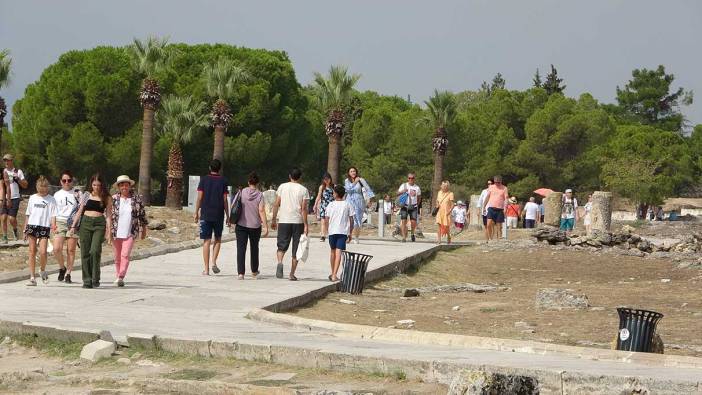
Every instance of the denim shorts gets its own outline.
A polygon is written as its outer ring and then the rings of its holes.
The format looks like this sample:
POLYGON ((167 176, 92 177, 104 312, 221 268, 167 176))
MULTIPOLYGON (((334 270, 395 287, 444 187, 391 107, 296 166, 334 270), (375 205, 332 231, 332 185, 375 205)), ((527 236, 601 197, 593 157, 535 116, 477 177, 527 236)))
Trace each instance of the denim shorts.
POLYGON ((328 236, 328 241, 331 249, 334 250, 332 249, 346 250, 346 244, 348 236, 344 234, 333 234, 328 236))
POLYGON ((200 239, 205 240, 210 240, 214 232, 214 238, 218 240, 222 238, 223 226, 224 222, 223 219, 218 221, 212 221, 200 220, 200 239))
POLYGON ((562 218, 560 222, 560 230, 573 230, 574 226, 575 220, 574 218, 562 218))

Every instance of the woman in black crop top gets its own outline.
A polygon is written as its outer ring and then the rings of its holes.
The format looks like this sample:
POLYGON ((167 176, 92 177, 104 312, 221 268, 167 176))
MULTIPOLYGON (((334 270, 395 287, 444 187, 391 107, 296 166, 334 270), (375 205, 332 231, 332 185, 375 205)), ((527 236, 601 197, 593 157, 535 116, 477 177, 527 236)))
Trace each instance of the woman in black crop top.
POLYGON ((102 244, 105 238, 110 245, 113 238, 110 231, 111 227, 111 216, 104 213, 111 211, 112 200, 109 195, 107 188, 103 180, 99 174, 95 174, 90 181, 90 192, 89 199, 83 202, 81 210, 79 234, 81 249, 81 262, 83 282, 83 288, 92 288, 100 286, 100 262, 101 258, 102 244))

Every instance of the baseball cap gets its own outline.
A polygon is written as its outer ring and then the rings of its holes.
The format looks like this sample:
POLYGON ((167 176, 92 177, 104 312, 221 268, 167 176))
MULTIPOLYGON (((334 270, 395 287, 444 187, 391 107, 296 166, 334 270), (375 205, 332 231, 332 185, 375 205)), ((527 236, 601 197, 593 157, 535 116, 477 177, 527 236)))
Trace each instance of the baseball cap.
POLYGON ((566 188, 565 193, 572 193, 573 192, 572 189, 567 189, 566 188))
POLYGON ((6 154, 3 156, 3 160, 14 160, 14 158, 12 154, 6 154))

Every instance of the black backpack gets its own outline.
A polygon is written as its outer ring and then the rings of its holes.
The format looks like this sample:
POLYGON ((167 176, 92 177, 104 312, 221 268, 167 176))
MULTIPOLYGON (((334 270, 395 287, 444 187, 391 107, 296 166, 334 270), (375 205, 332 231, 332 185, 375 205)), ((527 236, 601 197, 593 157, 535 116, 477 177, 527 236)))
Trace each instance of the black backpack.
POLYGON ((230 205, 230 209, 229 224, 236 224, 241 216, 241 213, 243 209, 241 199, 241 194, 242 192, 239 188, 231 201, 230 205))

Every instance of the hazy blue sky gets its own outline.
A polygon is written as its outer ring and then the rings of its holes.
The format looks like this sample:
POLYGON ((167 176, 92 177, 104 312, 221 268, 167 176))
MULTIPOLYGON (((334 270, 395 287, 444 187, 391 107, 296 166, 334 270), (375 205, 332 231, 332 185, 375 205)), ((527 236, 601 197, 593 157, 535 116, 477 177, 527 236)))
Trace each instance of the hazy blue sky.
POLYGON ((566 94, 573 97, 588 91, 601 101, 613 102, 616 86, 625 84, 634 68, 654 68, 660 63, 676 76, 675 87, 682 86, 698 94, 694 104, 682 109, 693 124, 702 123, 702 3, 698 0, 662 1, 640 0, 621 1, 612 0, 568 1, 564 0, 464 1, 391 0, 241 1, 126 0, 110 1, 84 0, 0 0, 0 48, 10 48, 14 59, 11 85, 0 93, 11 105, 22 95, 27 84, 37 80, 42 70, 67 50, 92 48, 97 45, 126 45, 135 37, 144 37, 150 34, 168 35, 173 42, 197 43, 218 42, 253 47, 285 50, 289 53, 301 83, 308 84, 314 71, 326 71, 331 64, 347 64, 353 72, 362 73, 359 89, 372 89, 385 94, 411 95, 414 102, 426 99, 435 88, 456 91, 479 88, 481 83, 501 71, 509 88, 520 89, 528 87, 537 66, 545 75, 550 63, 554 63, 567 85, 566 94))

